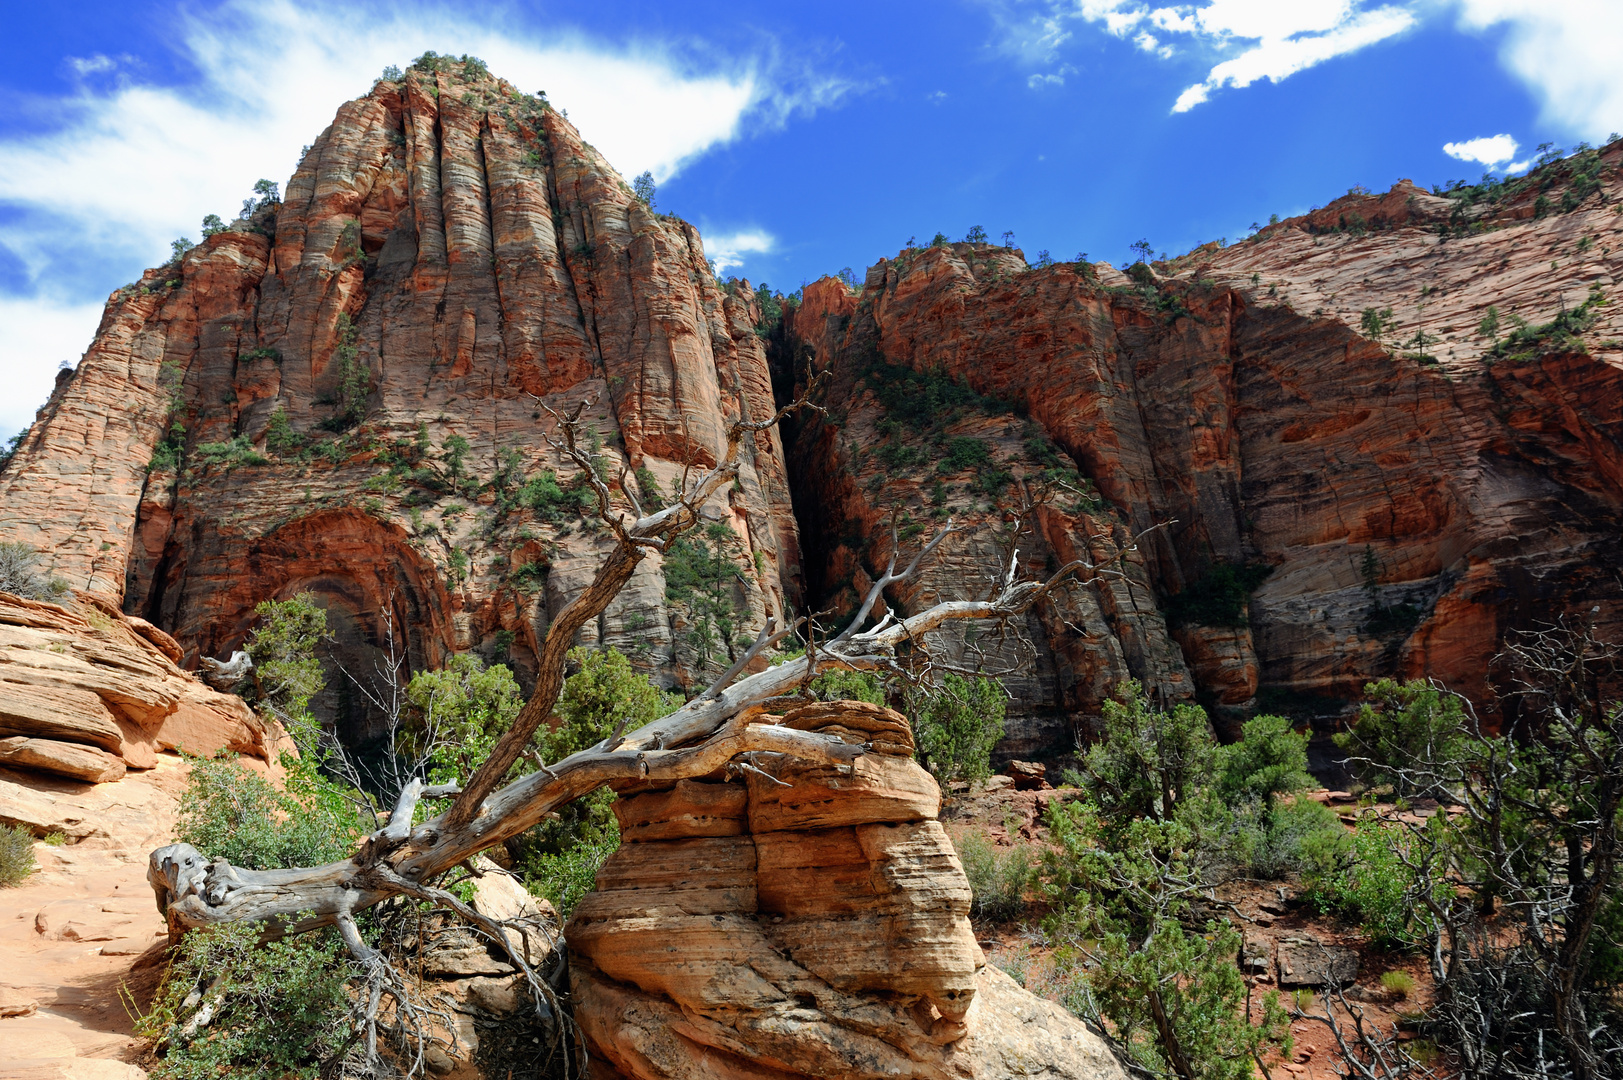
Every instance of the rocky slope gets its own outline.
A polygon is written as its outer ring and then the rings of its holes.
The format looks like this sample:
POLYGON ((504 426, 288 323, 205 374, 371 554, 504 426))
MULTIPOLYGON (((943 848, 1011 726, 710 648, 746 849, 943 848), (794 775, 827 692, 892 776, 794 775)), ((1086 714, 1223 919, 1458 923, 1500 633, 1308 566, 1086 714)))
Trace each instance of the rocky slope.
POLYGON ((784 760, 773 777, 760 772, 624 790, 615 805, 624 843, 597 874, 597 891, 583 899, 566 926, 576 1010, 594 1060, 593 1075, 654 1080, 708 1077, 984 1077, 1115 1078, 1123 1074, 1101 1038, 1059 1007, 1030 995, 984 960, 969 923, 970 888, 938 817, 941 796, 932 778, 913 761, 910 727, 900 714, 863 703, 831 701, 788 710, 780 722, 800 729, 825 731, 874 749, 847 768, 806 768, 784 760))
MULTIPOLYGON (((1563 617, 1594 618, 1605 637, 1623 637, 1623 343, 1623 307, 1603 304, 1623 252, 1619 144, 1547 167, 1521 186, 1430 196, 1404 182, 1384 196, 1353 195, 1309 216, 1272 225, 1253 240, 1122 273, 1100 263, 1032 267, 1013 249, 963 243, 908 250, 871 268, 860 291, 828 278, 807 287, 775 348, 780 379, 812 357, 831 372, 830 415, 802 426, 790 447, 813 595, 844 610, 889 555, 892 518, 917 542, 949 512, 969 526, 900 606, 982 592, 1021 503, 1039 490, 1049 496, 1002 547, 1020 546, 1025 565, 1058 565, 1109 536, 1148 534, 1119 577, 1075 589, 985 651, 991 668, 1022 655, 1006 755, 1062 751, 1115 683, 1130 674, 1169 699, 1195 693, 1231 721, 1262 705, 1332 716, 1372 675, 1434 675, 1499 712, 1497 656, 1509 633, 1563 617), (1478 327, 1496 309, 1502 348, 1478 327)), ((965 655, 962 642, 935 642, 943 656, 965 655)))
MULTIPOLYGON (((469 62, 420 65, 345 106, 305 154, 280 203, 269 203, 111 297, 92 348, 58 387, 0 482, 0 535, 48 552, 52 572, 164 627, 183 645, 187 665, 240 645, 258 601, 311 590, 328 609, 342 662, 366 672, 391 622, 402 631, 413 667, 437 666, 448 652, 482 646, 525 673, 550 616, 590 579, 604 534, 580 516, 574 473, 546 443, 557 427, 545 411, 586 405, 608 469, 651 500, 670 492, 684 467, 713 461, 731 422, 771 414, 771 385, 747 289, 735 297, 712 280, 697 231, 683 221, 651 212, 562 115, 469 62)), ((659 558, 649 559, 623 598, 585 637, 618 645, 667 682, 687 683, 725 660, 740 627, 798 600, 796 531, 777 434, 753 438, 738 486, 705 511, 713 527, 703 543, 724 556, 707 611, 668 600, 659 558)))

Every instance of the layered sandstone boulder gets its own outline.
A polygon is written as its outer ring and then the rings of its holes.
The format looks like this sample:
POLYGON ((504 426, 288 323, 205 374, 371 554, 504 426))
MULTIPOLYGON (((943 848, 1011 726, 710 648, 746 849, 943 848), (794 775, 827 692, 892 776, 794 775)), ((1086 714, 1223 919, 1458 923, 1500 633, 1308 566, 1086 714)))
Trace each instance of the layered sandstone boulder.
POLYGON ((1027 1076, 1115 1078, 1123 1074, 1101 1039, 1059 1007, 1036 999, 985 963, 968 920, 971 892, 950 841, 937 820, 941 797, 934 780, 912 760, 909 727, 899 713, 858 702, 834 702, 798 707, 782 723, 831 733, 871 749, 848 769, 761 760, 736 779, 721 775, 660 789, 628 788, 615 805, 623 841, 567 924, 576 1019, 587 1036, 596 1071, 644 1080, 709 1077, 986 1077, 1027 1076))
MULTIPOLYGON (((270 763, 277 737, 238 697, 214 691, 175 664, 175 642, 142 620, 129 618, 89 593, 51 604, 0 593, 0 769, 40 773, 94 783, 119 780, 128 769, 154 768, 159 750, 181 750, 202 756, 228 750, 270 763)), ((26 813, 11 814, 0 800, 0 815, 36 825, 26 813)))

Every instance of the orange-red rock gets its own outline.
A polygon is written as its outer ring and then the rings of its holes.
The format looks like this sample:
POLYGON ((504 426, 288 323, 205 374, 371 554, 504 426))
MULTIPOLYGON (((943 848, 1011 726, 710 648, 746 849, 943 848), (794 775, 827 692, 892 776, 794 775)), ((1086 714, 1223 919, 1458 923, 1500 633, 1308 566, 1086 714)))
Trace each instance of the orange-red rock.
MULTIPOLYGON (((889 556, 892 512, 922 541, 946 512, 981 532, 951 538, 917 584, 892 593, 903 614, 938 599, 984 595, 997 557, 1016 545, 1027 568, 1099 554, 1098 536, 1144 537, 1115 577, 1077 586, 982 648, 990 668, 1014 667, 1006 757, 1065 750, 1124 676, 1139 678, 1161 700, 1199 696, 1235 720, 1259 699, 1354 699, 1375 675, 1436 676, 1498 714, 1501 675, 1492 663, 1511 632, 1595 611, 1600 634, 1623 638, 1623 306, 1607 304, 1583 339, 1587 350, 1486 363, 1479 322, 1495 304, 1505 336, 1511 314, 1537 324, 1584 300, 1591 282, 1608 282, 1623 254, 1621 142, 1602 153, 1601 190, 1569 213, 1534 214, 1540 182, 1486 214, 1470 211, 1476 233, 1440 238, 1456 203, 1402 184, 1382 196, 1356 195, 1227 247, 1209 245, 1131 278, 1104 265, 1032 268, 1013 250, 965 243, 909 250, 872 268, 859 293, 830 278, 808 285, 775 356, 785 369, 811 353, 830 372, 829 415, 800 425, 791 452, 801 501, 813 597, 846 609, 889 556), (932 447, 894 425, 875 391, 876 361, 961 382, 1015 411, 967 409, 932 447), (1030 530, 1000 545, 1020 489, 1006 486, 996 504, 973 488, 986 470, 944 473, 934 468, 953 439, 980 439, 992 465, 1031 485, 1056 451, 1104 498, 1091 507, 1057 496, 1032 514, 1030 530), (1216 562, 1268 564, 1274 570, 1249 599, 1249 630, 1166 625, 1166 599, 1199 584, 1216 562), (1399 330, 1375 342, 1360 333, 1364 308, 1392 308, 1399 330), (1419 329, 1438 363, 1421 362, 1397 342, 1419 329), (888 443, 925 451, 918 464, 876 453, 888 443), (1372 595, 1359 569, 1367 548, 1379 566, 1372 595), (1408 605, 1415 623, 1372 617, 1408 605), (1357 231, 1326 233, 1357 216, 1357 231)), ((1559 205, 1571 176, 1554 170, 1546 200, 1559 205)), ((941 634, 931 647, 961 662, 965 646, 941 634)))
MULTIPOLYGON (((449 651, 504 646, 524 679, 551 617, 589 581, 604 548, 604 531, 571 513, 538 513, 511 505, 516 488, 548 468, 567 486, 576 474, 546 444, 555 427, 542 406, 566 409, 586 398, 610 476, 641 467, 668 499, 685 467, 714 462, 732 422, 768 417, 775 406, 751 292, 716 283, 692 225, 651 211, 563 116, 504 82, 458 69, 410 72, 345 105, 304 156, 281 201, 111 296, 98 337, 78 370, 62 379, 26 444, 0 476, 0 536, 40 548, 52 572, 118 602, 180 643, 187 667, 241 645, 258 601, 310 590, 327 607, 340 663, 370 672, 390 615, 413 668, 438 666, 449 651), (391 476, 379 453, 422 434, 431 448, 465 438, 467 490, 434 492, 391 476), (339 444, 329 430, 347 354, 371 377, 362 426, 339 444), (179 472, 146 470, 167 424, 172 389, 185 441, 179 472), (235 457, 200 450, 237 440, 235 457), (326 449, 297 453, 286 434, 326 449)), ((778 434, 748 437, 740 482, 706 507, 707 523, 724 522, 736 537, 738 623, 745 628, 799 600, 797 531, 778 434)), ((657 555, 583 640, 613 643, 668 684, 713 676, 736 645, 723 639, 707 659, 695 643, 692 611, 667 600, 657 555)), ((346 735, 367 735, 365 715, 343 717, 346 735)), ((434 448, 425 467, 449 468, 434 448)), ((342 711, 336 690, 320 709, 342 711)))
MULTIPOLYGON (((639 1080, 685 1077, 1004 1077, 1041 1058, 1047 1076, 1116 1078, 1121 1072, 1101 1040, 1083 1025, 986 968, 968 921, 971 892, 951 843, 935 818, 939 798, 927 773, 906 757, 870 753, 856 762, 881 765, 832 783, 824 771, 784 762, 780 777, 794 785, 685 781, 670 790, 624 794, 615 811, 631 827, 566 926, 576 1011, 595 1061, 639 1080), (709 820, 750 824, 746 832, 661 839, 640 823, 709 820), (792 812, 776 793, 809 787, 817 792, 815 812, 792 812), (1028 1020, 1039 1013, 1043 1030, 1036 1047, 1028 1020)), ((811 730, 854 731, 888 726, 896 714, 859 703, 835 702, 798 710, 796 725, 811 730)))
POLYGON ((97 782, 119 779, 125 768, 153 769, 159 750, 180 750, 206 756, 228 749, 271 764, 280 738, 237 697, 215 691, 175 665, 161 639, 92 594, 83 593, 54 604, 0 594, 0 736, 27 740, 5 755, 8 766, 59 773, 97 782), (74 754, 35 743, 75 744, 84 749, 74 754))

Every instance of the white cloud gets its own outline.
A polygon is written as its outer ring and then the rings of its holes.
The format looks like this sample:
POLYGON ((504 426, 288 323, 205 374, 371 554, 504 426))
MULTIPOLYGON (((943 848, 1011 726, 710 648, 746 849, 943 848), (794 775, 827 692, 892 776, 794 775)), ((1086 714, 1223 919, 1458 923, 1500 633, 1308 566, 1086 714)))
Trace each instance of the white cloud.
POLYGON ((1237 56, 1214 66, 1204 81, 1186 89, 1173 106, 1173 112, 1183 112, 1208 99, 1211 92, 1226 85, 1241 88, 1263 79, 1278 83, 1291 75, 1328 60, 1350 53, 1408 30, 1415 24, 1414 16, 1404 8, 1384 7, 1350 16, 1324 32, 1290 37, 1262 37, 1258 44, 1237 56))
POLYGON ((1415 14, 1401 3, 1365 9, 1370 0, 1219 0, 1158 6, 1139 0, 988 0, 1000 35, 999 49, 1025 63, 1050 65, 1073 34, 1069 27, 1077 21, 1099 24, 1106 32, 1164 60, 1184 50, 1168 38, 1184 38, 1188 46, 1220 58, 1204 80, 1185 89, 1175 101, 1173 112, 1184 112, 1209 99, 1213 92, 1224 86, 1244 87, 1263 79, 1278 82, 1302 70, 1404 32, 1416 24, 1415 14))
POLYGON ((1529 86, 1542 105, 1543 119, 1596 143, 1623 127, 1623 67, 1617 54, 1623 38, 1623 5, 1614 0, 1460 0, 1460 26, 1475 32, 1506 26, 1499 59, 1507 69, 1529 86))
POLYGON ((53 386, 55 376, 62 363, 75 364, 88 346, 102 314, 102 303, 73 303, 52 299, 8 297, 0 293, 0 326, 6 327, 0 352, 0 371, 7 392, 0 396, 0 442, 30 425, 38 408, 44 404, 53 386))
POLYGON ((713 261, 719 275, 744 264, 746 255, 750 253, 764 254, 770 252, 775 245, 775 238, 770 234, 758 229, 749 229, 724 234, 720 233, 705 236, 704 245, 707 257, 713 261))
POLYGON ((732 56, 671 48, 656 42, 610 44, 564 30, 533 31, 499 8, 401 5, 320 8, 288 0, 230 0, 206 13, 179 16, 172 36, 181 61, 197 73, 187 85, 156 85, 130 57, 70 57, 63 63, 79 80, 75 91, 51 104, 46 131, 0 139, 1 248, 21 266, 25 295, 4 295, 7 331, 0 335, 0 369, 14 386, 23 370, 47 389, 59 358, 77 358, 88 343, 95 322, 62 318, 167 257, 170 238, 196 234, 205 213, 231 218, 257 178, 286 182, 304 146, 328 125, 341 102, 365 93, 386 64, 404 65, 425 50, 479 55, 497 73, 527 91, 543 90, 626 177, 648 170, 663 181, 710 149, 837 101, 854 86, 781 61, 766 43, 752 55, 732 56))
POLYGON ((1516 140, 1506 133, 1489 137, 1481 137, 1457 143, 1446 143, 1443 148, 1445 153, 1458 160, 1479 163, 1491 168, 1500 163, 1511 161, 1519 148, 1516 140))

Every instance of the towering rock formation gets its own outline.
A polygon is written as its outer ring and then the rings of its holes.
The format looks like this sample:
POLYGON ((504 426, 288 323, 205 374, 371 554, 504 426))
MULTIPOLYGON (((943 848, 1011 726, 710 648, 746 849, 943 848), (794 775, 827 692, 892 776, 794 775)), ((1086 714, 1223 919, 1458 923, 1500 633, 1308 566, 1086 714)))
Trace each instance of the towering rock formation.
MULTIPOLYGON (((783 606, 848 609, 898 541, 910 548, 950 513, 967 527, 894 603, 903 608, 983 591, 1000 560, 1050 567, 1153 529, 1115 574, 1075 587, 1005 634, 934 641, 942 656, 1002 671, 1015 696, 1005 757, 1062 752, 1128 674, 1166 700, 1199 697, 1230 724, 1260 705, 1331 716, 1374 674, 1434 675, 1497 709, 1497 654, 1510 631, 1578 612, 1618 638, 1623 620, 1623 306, 1608 302, 1623 251, 1619 144, 1547 164, 1523 180, 1428 194, 1405 181, 1381 196, 1357 192, 1239 242, 1120 272, 1106 265, 1029 266, 1017 250, 972 243, 911 250, 875 265, 858 291, 827 278, 808 287, 772 339, 777 370, 770 371, 748 283, 715 283, 692 227, 646 208, 563 116, 469 62, 438 59, 347 104, 306 154, 286 193, 113 296, 86 358, 58 387, 0 482, 0 535, 41 548, 55 573, 172 633, 188 666, 240 644, 258 601, 308 589, 327 606, 344 663, 366 672, 395 627, 413 669, 476 646, 527 673, 550 616, 584 585, 604 548, 572 466, 547 446, 552 410, 587 405, 608 471, 647 501, 668 495, 684 467, 712 461, 732 420, 764 416, 810 358, 831 371, 827 417, 798 424, 788 456, 776 432, 753 440, 739 485, 707 510, 707 529, 662 560, 653 557, 583 641, 612 643, 666 682, 690 685, 729 657, 740 634, 783 606), (1037 504, 1016 535, 1013 508, 1025 498, 1037 504)), ((323 707, 366 728, 367 717, 335 690, 323 707)))
MULTIPOLYGON (((1623 306, 1607 302, 1623 252, 1621 143, 1552 166, 1509 188, 1461 189, 1444 199, 1402 183, 1384 196, 1351 195, 1314 214, 1268 227, 1254 240, 1120 273, 1102 263, 1031 268, 1015 250, 965 242, 904 252, 871 268, 860 291, 828 278, 808 286, 777 347, 783 369, 811 354, 832 371, 831 414, 801 427, 792 446, 813 594, 845 608, 889 555, 892 518, 907 536, 951 512, 972 526, 905 598, 903 607, 980 592, 1024 488, 1051 491, 1024 534, 1004 538, 1028 566, 1069 560, 1100 536, 1149 533, 1121 576, 1074 589, 1004 641, 977 643, 993 667, 1020 659, 1005 755, 1062 750, 1114 684, 1132 674, 1164 698, 1197 694, 1231 722, 1256 705, 1332 715, 1374 675, 1435 676, 1498 713, 1502 674, 1494 664, 1508 633, 1564 617, 1594 620, 1603 636, 1623 641, 1623 306)), ((940 641, 944 654, 964 656, 965 643, 940 641)))
MULTIPOLYGON (((54 573, 162 626, 184 645, 187 664, 241 644, 258 601, 311 590, 327 608, 341 657, 364 673, 391 620, 416 667, 438 665, 448 651, 479 647, 510 657, 523 677, 550 616, 591 578, 605 535, 583 515, 574 470, 545 441, 557 429, 546 410, 587 407, 607 470, 651 500, 671 491, 685 467, 713 462, 731 423, 771 415, 773 398, 751 293, 715 283, 692 225, 651 211, 562 115, 469 62, 443 60, 420 65, 345 106, 305 154, 284 196, 111 296, 96 339, 76 371, 64 377, 0 482, 0 535, 39 547, 54 573)), ((708 605, 668 600, 660 558, 648 559, 623 597, 585 638, 614 644, 668 682, 686 682, 725 662, 738 634, 798 597, 798 546, 777 433, 754 437, 736 488, 707 510, 708 534, 673 555, 697 571, 708 605)))

